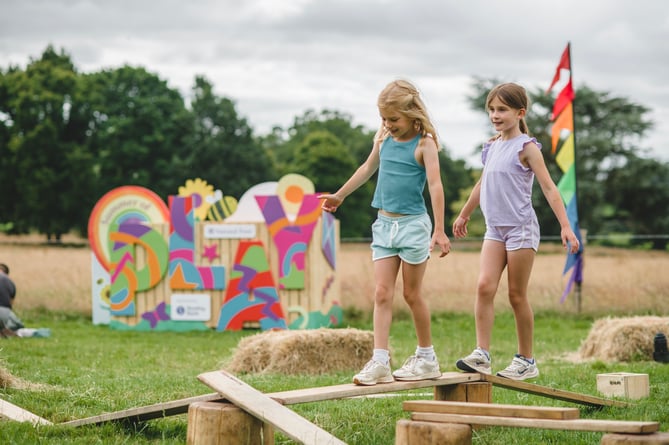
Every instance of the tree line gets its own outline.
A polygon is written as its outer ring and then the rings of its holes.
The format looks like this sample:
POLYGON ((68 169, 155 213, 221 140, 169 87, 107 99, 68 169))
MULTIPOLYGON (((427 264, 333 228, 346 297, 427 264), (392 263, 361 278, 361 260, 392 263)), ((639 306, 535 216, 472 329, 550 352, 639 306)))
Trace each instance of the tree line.
MULTIPOLYGON (((127 66, 80 74, 65 51, 48 46, 38 59, 31 59, 24 69, 14 66, 0 68, 0 210, 0 232, 15 234, 37 232, 57 241, 65 233, 77 232, 85 236, 88 218, 95 203, 109 190, 124 185, 143 185, 165 199, 189 179, 201 178, 227 195, 238 198, 253 185, 278 179, 288 173, 298 173, 311 178, 318 192, 335 191, 368 155, 376 130, 353 124, 351 115, 335 110, 307 110, 287 128, 276 126, 267 134, 256 136, 250 123, 237 113, 233 99, 215 95, 213 84, 203 76, 196 76, 188 104, 179 91, 169 87, 166 81, 142 67, 127 66)), ((669 164, 649 157, 649 151, 640 145, 653 124, 647 116, 650 110, 641 104, 584 86, 576 90, 575 111, 577 143, 578 195, 580 224, 591 234, 619 234, 650 235, 669 234, 669 164)), ((445 146, 440 158, 447 207, 445 219, 452 222, 481 171, 452 156, 445 146)), ((369 238, 375 210, 370 207, 374 184, 372 180, 349 197, 338 213, 342 238, 369 238)), ((550 151, 550 115, 554 98, 538 89, 528 91, 534 106, 527 118, 532 135, 537 137, 554 180, 558 181, 561 174, 550 151)), ((559 228, 538 187, 535 187, 535 205, 544 236, 559 235, 559 228)), ((485 96, 497 79, 472 79, 471 107, 485 114, 485 96)), ((469 225, 472 236, 483 234, 483 220, 479 213, 469 225)), ((651 248, 665 249, 667 240, 660 237, 651 239, 651 248)))

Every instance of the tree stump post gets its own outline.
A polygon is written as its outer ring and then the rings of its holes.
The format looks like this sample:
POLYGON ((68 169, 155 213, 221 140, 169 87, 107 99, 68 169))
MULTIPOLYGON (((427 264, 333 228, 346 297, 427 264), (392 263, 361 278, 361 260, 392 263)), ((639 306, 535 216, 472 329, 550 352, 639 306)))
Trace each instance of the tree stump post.
POLYGON ((188 407, 187 445, 274 445, 273 429, 269 426, 264 425, 262 421, 254 417, 238 407, 230 403, 208 402, 195 402, 188 407))

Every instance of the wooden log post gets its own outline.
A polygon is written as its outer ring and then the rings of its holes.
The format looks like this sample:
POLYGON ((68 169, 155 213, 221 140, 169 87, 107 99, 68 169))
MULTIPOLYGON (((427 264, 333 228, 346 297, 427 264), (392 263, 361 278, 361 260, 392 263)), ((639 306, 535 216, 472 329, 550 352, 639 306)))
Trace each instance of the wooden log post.
POLYGON ((269 426, 264 427, 263 422, 233 404, 214 402, 195 402, 188 407, 187 445, 274 445, 273 429, 269 426))
POLYGON ((471 426, 464 424, 412 421, 405 419, 399 419, 396 425, 396 438, 395 445, 472 445, 472 430, 471 426))
POLYGON ((492 403, 492 383, 488 382, 470 382, 452 385, 436 386, 434 388, 434 400, 461 402, 492 403))

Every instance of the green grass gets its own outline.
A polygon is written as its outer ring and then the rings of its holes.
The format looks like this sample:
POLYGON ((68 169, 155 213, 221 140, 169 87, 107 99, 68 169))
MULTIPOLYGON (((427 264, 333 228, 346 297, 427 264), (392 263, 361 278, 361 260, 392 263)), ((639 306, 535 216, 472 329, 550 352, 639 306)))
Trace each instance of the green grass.
MULTIPOLYGON (((42 312, 20 314, 27 326, 51 328, 51 338, 6 339, 0 341, 0 359, 3 367, 16 378, 46 386, 40 389, 0 389, 0 398, 56 423, 213 392, 196 378, 198 374, 217 369, 230 357, 240 339, 258 331, 170 333, 140 333, 115 331, 106 326, 94 326, 87 316, 42 312)), ((554 313, 536 313, 535 350, 542 374, 534 383, 556 388, 597 396, 596 374, 611 372, 634 372, 650 374, 650 397, 635 402, 632 407, 595 409, 497 387, 493 389, 493 403, 580 407, 582 418, 659 421, 661 431, 669 431, 669 366, 651 361, 613 364, 601 363, 572 363, 564 358, 565 354, 575 352, 589 332, 594 319, 583 316, 554 313)), ((397 397, 348 399, 290 406, 297 412, 349 444, 364 445, 393 444, 396 420, 410 416, 402 410, 402 400, 432 398, 423 391, 415 390, 397 397)), ((131 425, 118 423, 75 428, 56 425, 42 426, 7 421, 0 423, 0 444, 186 444, 187 414, 131 425)), ((455 360, 471 351, 474 344, 474 324, 472 314, 449 314, 433 315, 434 342, 444 371, 454 371, 455 360)), ((602 434, 516 428, 491 427, 475 430, 473 444, 599 444, 602 434)), ((348 383, 355 370, 348 373, 334 373, 321 376, 243 375, 242 380, 264 392, 348 383)), ((514 319, 510 313, 499 313, 493 333, 494 368, 503 367, 515 351, 514 319)), ((396 366, 415 349, 415 336, 410 316, 397 314, 391 331, 391 340, 396 366)), ((345 317, 351 328, 372 329, 368 314, 348 313, 345 317)), ((280 434, 276 435, 277 444, 293 443, 280 434)))

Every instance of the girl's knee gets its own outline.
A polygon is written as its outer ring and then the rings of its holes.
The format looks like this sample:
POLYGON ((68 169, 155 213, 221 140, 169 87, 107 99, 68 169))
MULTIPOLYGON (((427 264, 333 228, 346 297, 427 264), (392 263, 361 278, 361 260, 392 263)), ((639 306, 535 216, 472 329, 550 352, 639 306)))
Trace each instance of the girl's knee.
POLYGON ((512 308, 516 309, 517 308, 521 308, 525 307, 529 305, 529 301, 526 295, 525 294, 521 294, 509 293, 509 302, 512 307, 512 308))

